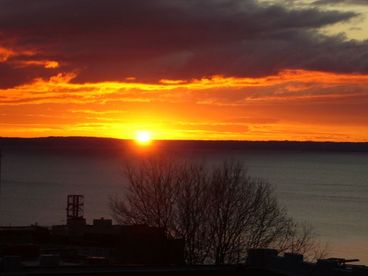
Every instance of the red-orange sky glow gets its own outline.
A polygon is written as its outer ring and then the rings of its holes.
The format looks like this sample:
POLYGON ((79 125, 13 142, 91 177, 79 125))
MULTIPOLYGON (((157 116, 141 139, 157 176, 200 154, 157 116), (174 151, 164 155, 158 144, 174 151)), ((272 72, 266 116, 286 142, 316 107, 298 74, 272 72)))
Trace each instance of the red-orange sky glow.
POLYGON ((81 136, 111 137, 133 139, 138 130, 149 131, 153 139, 233 140, 368 141, 368 41, 332 33, 334 24, 348 22, 358 15, 346 8, 333 11, 321 6, 312 8, 286 7, 277 0, 272 5, 259 1, 246 2, 231 0, 222 5, 217 1, 198 3, 194 1, 173 2, 167 1, 148 2, 132 1, 97 1, 86 9, 79 1, 54 1, 50 3, 38 0, 32 5, 16 0, 8 3, 6 11, 0 11, 0 136, 7 137, 81 136), (321 31, 328 27, 329 35, 321 31), (74 15, 68 13, 72 8, 74 15))
POLYGON ((71 82, 74 75, 57 75, 47 80, 37 79, 32 83, 2 90, 0 130, 3 136, 33 137, 38 136, 96 136, 126 138, 133 138, 137 130, 143 129, 151 131, 154 139, 204 139, 245 140, 303 140, 366 141, 368 136, 368 98, 365 91, 368 86, 368 75, 335 74, 309 71, 284 71, 277 75, 259 78, 228 78, 219 76, 191 81, 162 81, 156 84, 129 82, 104 82, 77 84, 71 82))

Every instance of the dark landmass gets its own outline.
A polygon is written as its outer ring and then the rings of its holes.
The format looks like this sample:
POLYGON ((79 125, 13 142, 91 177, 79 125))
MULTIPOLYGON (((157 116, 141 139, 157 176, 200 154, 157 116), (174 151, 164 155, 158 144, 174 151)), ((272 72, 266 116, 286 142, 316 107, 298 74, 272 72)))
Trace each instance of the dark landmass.
MULTIPOLYGON (((368 142, 361 142, 357 143, 351 142, 308 142, 286 141, 223 141, 179 140, 166 140, 164 141, 154 141, 154 147, 164 151, 170 152, 213 151, 225 152, 232 151, 259 151, 270 152, 277 151, 306 152, 360 152, 364 153, 368 152, 368 142)), ((113 154, 125 152, 132 148, 130 144, 135 143, 130 140, 126 140, 110 138, 80 137, 47 137, 43 138, 0 138, 0 147, 3 151, 20 152, 28 152, 47 153, 51 152, 63 154, 113 154)))

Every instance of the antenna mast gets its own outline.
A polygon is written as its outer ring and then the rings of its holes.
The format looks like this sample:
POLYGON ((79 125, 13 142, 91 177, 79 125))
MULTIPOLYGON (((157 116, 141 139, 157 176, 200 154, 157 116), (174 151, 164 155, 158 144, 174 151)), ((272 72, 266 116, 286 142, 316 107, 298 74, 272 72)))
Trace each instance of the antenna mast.
POLYGON ((67 215, 67 220, 79 219, 83 219, 84 203, 84 196, 82 195, 68 195, 67 198, 67 209, 66 207, 67 215))

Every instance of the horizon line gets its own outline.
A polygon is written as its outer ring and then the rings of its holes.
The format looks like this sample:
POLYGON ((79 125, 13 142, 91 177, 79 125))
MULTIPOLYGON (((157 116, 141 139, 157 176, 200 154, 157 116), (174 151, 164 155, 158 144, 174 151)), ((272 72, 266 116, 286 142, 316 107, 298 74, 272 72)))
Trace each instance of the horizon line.
MULTIPOLYGON (((344 141, 322 140, 231 140, 225 139, 227 140, 215 139, 153 139, 153 142, 186 142, 184 141, 193 142, 240 142, 238 143, 245 142, 251 143, 254 142, 271 143, 275 142, 294 143, 319 143, 348 144, 368 144, 368 140, 366 141, 344 141)), ((28 140, 35 139, 51 139, 55 138, 62 139, 105 139, 125 141, 135 141, 131 138, 122 138, 103 136, 44 136, 26 137, 0 136, 0 139, 30 139, 28 140)))

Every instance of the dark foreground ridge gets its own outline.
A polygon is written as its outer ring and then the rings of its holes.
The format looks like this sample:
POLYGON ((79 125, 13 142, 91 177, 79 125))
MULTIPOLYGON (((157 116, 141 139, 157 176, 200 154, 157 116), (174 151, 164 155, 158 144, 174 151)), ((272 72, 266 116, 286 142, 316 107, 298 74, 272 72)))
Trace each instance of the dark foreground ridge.
MULTIPOLYGON (((211 141, 177 140, 168 140, 164 141, 155 141, 155 147, 163 150, 174 151, 194 151, 201 150, 210 151, 215 150, 219 152, 224 151, 283 151, 306 152, 368 152, 368 142, 362 142, 358 143, 350 142, 308 142, 286 141, 211 141)), ((4 151, 27 152, 36 152, 41 153, 56 152, 62 154, 115 154, 127 150, 131 147, 133 141, 109 138, 79 137, 47 137, 45 138, 0 138, 0 146, 4 151)))
POLYGON ((183 251, 184 241, 170 239, 165 236, 162 229, 143 225, 113 225, 111 220, 102 219, 94 220, 93 225, 88 225, 82 217, 69 219, 67 224, 48 227, 33 226, 23 227, 0 227, 0 274, 5 276, 16 275, 173 275, 189 275, 195 273, 202 275, 283 276, 368 276, 368 267, 359 265, 350 265, 351 260, 332 258, 319 260, 315 263, 304 262, 303 255, 292 253, 286 253, 281 257, 276 250, 268 249, 249 249, 246 263, 235 265, 185 265, 183 251))
POLYGON ((9 227, 0 229, 1 235, 0 274, 5 276, 18 275, 189 275, 193 274, 206 275, 263 276, 368 276, 368 267, 360 265, 349 265, 350 260, 332 258, 319 260, 315 263, 305 262, 301 254, 286 253, 281 257, 276 250, 268 249, 249 249, 246 263, 235 265, 184 265, 182 257, 182 243, 178 243, 170 249, 167 244, 167 240, 160 238, 160 229, 143 226, 134 226, 110 225, 110 220, 95 220, 93 225, 80 224, 75 221, 65 225, 55 226, 50 229, 35 226, 25 227, 9 227), (29 238, 33 239, 33 243, 24 243, 29 238), (120 231, 113 234, 112 229, 120 231), (3 246, 6 240, 8 246, 3 246))
POLYGON ((319 260, 315 263, 304 262, 303 255, 292 253, 286 253, 281 257, 277 250, 267 249, 249 249, 245 263, 235 265, 185 265, 184 256, 184 240, 171 238, 162 228, 143 225, 114 225, 110 219, 95 219, 91 225, 87 224, 83 214, 84 195, 68 195, 66 209, 67 221, 66 225, 55 225, 51 227, 43 227, 35 225, 20 227, 0 227, 0 275, 125 275, 185 275, 196 273, 203 275, 232 275, 255 276, 259 275, 272 276, 326 276, 330 275, 343 276, 359 276, 368 275, 368 267, 348 264, 354 260, 336 259, 332 258, 319 260))

